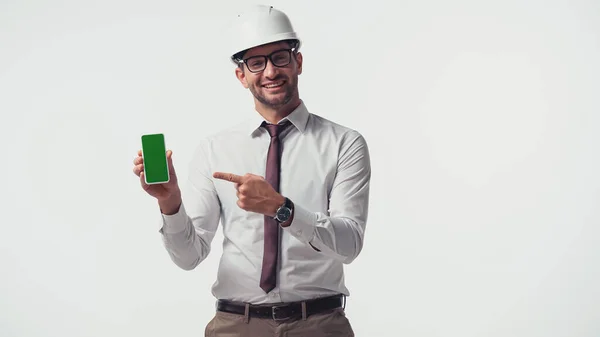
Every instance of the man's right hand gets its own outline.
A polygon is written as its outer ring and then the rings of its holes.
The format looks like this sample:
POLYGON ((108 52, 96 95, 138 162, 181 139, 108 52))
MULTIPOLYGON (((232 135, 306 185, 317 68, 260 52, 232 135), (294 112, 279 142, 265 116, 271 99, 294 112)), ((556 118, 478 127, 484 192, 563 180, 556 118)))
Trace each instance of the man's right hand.
POLYGON ((170 177, 169 182, 160 184, 152 184, 150 185, 146 184, 144 177, 144 166, 143 162, 142 151, 139 149, 137 156, 133 161, 134 165, 133 172, 139 177, 142 188, 150 195, 156 198, 159 204, 160 209, 163 214, 169 215, 177 213, 182 202, 181 197, 181 192, 178 185, 177 178, 172 161, 172 151, 168 150, 166 153, 170 177))

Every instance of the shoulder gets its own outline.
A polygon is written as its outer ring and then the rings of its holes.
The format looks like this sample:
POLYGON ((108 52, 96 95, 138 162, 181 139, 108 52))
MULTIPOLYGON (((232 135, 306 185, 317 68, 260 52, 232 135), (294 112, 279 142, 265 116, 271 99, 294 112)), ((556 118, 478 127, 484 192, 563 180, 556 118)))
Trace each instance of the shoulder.
POLYGON ((337 122, 314 113, 309 113, 309 126, 313 129, 316 134, 327 135, 334 138, 339 144, 347 145, 356 144, 356 143, 366 145, 366 140, 362 133, 356 129, 350 127, 337 122))
POLYGON ((251 119, 248 118, 241 121, 226 125, 221 125, 219 129, 216 129, 212 132, 208 133, 205 137, 206 141, 211 141, 230 140, 230 139, 242 136, 248 136, 250 132, 249 127, 251 119))
POLYGON ((244 139, 243 134, 247 136, 250 132, 244 133, 244 129, 245 123, 239 121, 233 124, 224 125, 216 125, 212 131, 201 134, 194 134, 189 141, 189 147, 190 151, 189 164, 190 170, 198 170, 203 168, 207 170, 211 170, 211 168, 219 157, 225 155, 235 152, 234 150, 244 139))
POLYGON ((239 121, 233 124, 224 125, 219 128, 215 128, 214 131, 205 134, 198 139, 196 139, 197 148, 201 149, 206 152, 209 152, 213 150, 215 145, 224 145, 234 143, 237 141, 243 141, 250 135, 249 124, 249 119, 247 120, 239 121))

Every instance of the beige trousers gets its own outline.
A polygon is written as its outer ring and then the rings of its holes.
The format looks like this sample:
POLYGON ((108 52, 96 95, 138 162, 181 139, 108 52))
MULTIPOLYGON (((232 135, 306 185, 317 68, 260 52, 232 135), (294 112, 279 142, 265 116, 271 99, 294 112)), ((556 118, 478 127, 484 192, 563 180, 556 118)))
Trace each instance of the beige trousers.
POLYGON ((354 333, 350 323, 345 314, 344 309, 340 308, 326 312, 312 315, 304 318, 292 319, 285 321, 276 321, 272 319, 255 318, 241 315, 217 311, 215 315, 207 325, 205 331, 205 337, 314 337, 355 337, 354 333))

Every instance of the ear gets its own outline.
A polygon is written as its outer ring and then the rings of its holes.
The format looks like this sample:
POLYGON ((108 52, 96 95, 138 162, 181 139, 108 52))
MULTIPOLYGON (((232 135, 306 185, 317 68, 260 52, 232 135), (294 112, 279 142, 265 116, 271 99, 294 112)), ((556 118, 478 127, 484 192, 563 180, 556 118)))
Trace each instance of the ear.
POLYGON ((298 52, 296 56, 297 64, 298 74, 299 76, 302 72, 302 70, 303 58, 302 53, 298 52))
POLYGON ((248 89, 248 85, 246 79, 245 73, 243 69, 241 67, 237 66, 235 69, 235 73, 237 78, 244 87, 244 88, 248 89))

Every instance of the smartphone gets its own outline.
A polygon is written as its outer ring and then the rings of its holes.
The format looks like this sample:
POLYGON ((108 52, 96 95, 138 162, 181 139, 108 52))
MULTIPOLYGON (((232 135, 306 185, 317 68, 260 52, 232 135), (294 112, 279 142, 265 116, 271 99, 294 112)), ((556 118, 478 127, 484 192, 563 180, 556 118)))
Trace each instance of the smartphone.
POLYGON ((164 134, 157 133, 159 134, 146 134, 141 136, 142 148, 142 153, 144 168, 144 176, 146 184, 157 184, 169 182, 170 178, 166 153, 166 146, 164 134))

